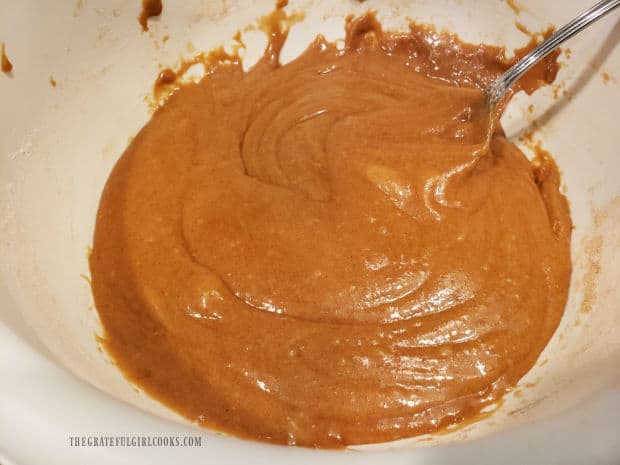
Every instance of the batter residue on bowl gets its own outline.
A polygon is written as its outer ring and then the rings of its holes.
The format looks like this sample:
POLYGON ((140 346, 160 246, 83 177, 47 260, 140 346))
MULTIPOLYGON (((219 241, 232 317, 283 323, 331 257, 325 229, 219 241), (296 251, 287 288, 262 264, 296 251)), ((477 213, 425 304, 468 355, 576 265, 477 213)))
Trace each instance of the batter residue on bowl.
POLYGON ((140 14, 138 20, 144 32, 149 31, 148 24, 148 19, 152 17, 159 16, 163 9, 162 0, 142 0, 142 6, 140 14))
POLYGON ((3 41, 0 45, 0 69, 5 73, 9 73, 13 70, 13 66, 7 55, 6 56, 5 45, 3 41))
MULTIPOLYGON (((101 198, 91 259, 92 283, 96 305, 105 330, 105 346, 129 379, 190 420, 234 435, 277 443, 331 448, 397 439, 434 431, 473 417, 508 391, 532 367, 560 321, 566 301, 571 269, 569 250, 571 223, 567 201, 559 191, 560 177, 552 159, 544 155, 531 162, 497 128, 486 152, 481 89, 510 65, 503 48, 461 43, 457 37, 415 24, 407 34, 384 32, 372 14, 348 21, 344 51, 319 36, 298 59, 282 66, 277 58, 287 30, 274 35, 263 60, 245 73, 238 62, 216 64, 200 83, 182 86, 157 110, 114 167, 101 198)), ((554 79, 557 66, 553 59, 539 65, 526 83, 527 91, 554 79)))

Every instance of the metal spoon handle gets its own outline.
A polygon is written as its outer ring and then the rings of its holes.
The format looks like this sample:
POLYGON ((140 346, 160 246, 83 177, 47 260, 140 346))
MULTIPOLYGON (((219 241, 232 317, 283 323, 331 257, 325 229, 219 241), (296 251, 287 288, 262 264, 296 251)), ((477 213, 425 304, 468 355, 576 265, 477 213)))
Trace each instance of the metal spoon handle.
POLYGON ((491 108, 495 108, 497 104, 501 101, 504 95, 517 80, 527 71, 533 66, 554 50, 562 43, 570 38, 620 5, 620 0, 603 0, 598 3, 574 19, 558 30, 543 42, 526 55, 491 84, 487 91, 488 99, 491 108))

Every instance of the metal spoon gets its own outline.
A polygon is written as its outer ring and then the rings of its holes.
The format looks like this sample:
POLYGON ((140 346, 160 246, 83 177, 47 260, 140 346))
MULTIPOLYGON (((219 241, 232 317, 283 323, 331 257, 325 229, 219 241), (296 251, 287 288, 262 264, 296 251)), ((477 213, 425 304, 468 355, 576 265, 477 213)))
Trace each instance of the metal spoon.
POLYGON ((607 14, 620 5, 620 0, 603 0, 598 3, 574 19, 558 30, 543 42, 526 55, 491 84, 485 91, 486 102, 490 111, 491 119, 493 122, 498 105, 503 101, 506 94, 514 83, 533 66, 554 50, 561 44, 607 14))

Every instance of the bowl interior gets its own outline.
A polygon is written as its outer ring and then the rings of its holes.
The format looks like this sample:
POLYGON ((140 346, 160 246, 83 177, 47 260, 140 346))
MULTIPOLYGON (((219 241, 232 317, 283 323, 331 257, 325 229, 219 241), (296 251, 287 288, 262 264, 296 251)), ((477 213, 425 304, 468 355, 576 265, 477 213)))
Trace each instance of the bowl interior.
MULTIPOLYGON (((102 333, 90 292, 87 258, 99 196, 110 171, 130 139, 149 118, 148 94, 161 65, 171 65, 197 51, 232 43, 234 33, 273 9, 273 1, 244 2, 240 0, 164 2, 164 15, 152 21, 149 33, 141 33, 137 20, 139 1, 113 0, 46 2, 26 0, 3 5, 6 14, 0 15, 0 31, 15 68, 12 77, 0 76, 0 325, 22 338, 35 350, 105 392, 143 410, 180 423, 188 423, 128 383, 101 350, 94 335, 102 333)), ((620 377, 620 315, 618 311, 620 267, 620 193, 616 111, 620 104, 620 23, 613 14, 571 41, 555 86, 513 100, 503 121, 506 131, 531 155, 532 143, 522 137, 533 130, 533 138, 554 155, 561 170, 575 225, 572 246, 574 266, 569 302, 562 323, 537 364, 488 418, 445 434, 402 441, 399 445, 434 444, 479 437, 523 423, 530 424, 578 404, 582 400, 617 384, 620 377)), ((550 23, 560 25, 585 8, 581 0, 566 0, 559 9, 556 2, 518 1, 521 12, 518 18, 506 2, 443 0, 436 1, 374 0, 364 1, 292 0, 288 8, 307 12, 305 20, 294 26, 282 56, 285 61, 299 54, 318 32, 333 40, 343 37, 344 16, 376 8, 385 27, 404 28, 409 17, 458 33, 463 40, 520 46, 529 39, 515 28, 516 19, 536 32, 550 23)), ((245 65, 256 59, 266 41, 260 32, 248 32, 245 65)))

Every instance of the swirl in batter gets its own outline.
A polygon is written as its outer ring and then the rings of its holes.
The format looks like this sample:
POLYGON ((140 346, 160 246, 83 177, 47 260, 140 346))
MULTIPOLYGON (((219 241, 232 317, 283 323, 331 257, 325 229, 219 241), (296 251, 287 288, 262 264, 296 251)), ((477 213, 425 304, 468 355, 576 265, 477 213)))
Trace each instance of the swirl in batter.
MULTIPOLYGON (((386 441, 435 431, 473 416, 507 392, 533 365, 560 321, 567 297, 571 266, 569 252, 571 224, 566 200, 559 191, 560 176, 552 160, 543 156, 531 162, 497 129, 486 145, 481 89, 511 64, 501 48, 460 43, 457 37, 414 24, 408 34, 384 33, 372 14, 348 22, 345 50, 318 37, 298 59, 281 66, 277 58, 286 30, 274 35, 264 59, 246 73, 238 63, 218 64, 199 83, 182 86, 154 114, 117 163, 105 187, 98 212, 91 263, 94 297, 105 331, 105 345, 126 375, 150 394, 193 421, 242 437, 306 446, 331 447, 386 441)), ((527 81, 530 90, 555 78, 554 60, 541 64, 527 81)))

